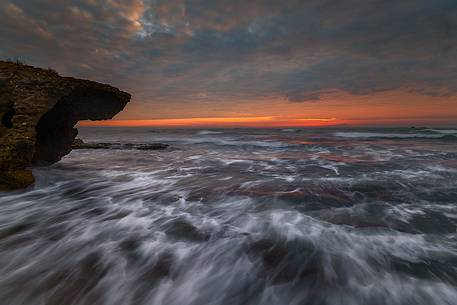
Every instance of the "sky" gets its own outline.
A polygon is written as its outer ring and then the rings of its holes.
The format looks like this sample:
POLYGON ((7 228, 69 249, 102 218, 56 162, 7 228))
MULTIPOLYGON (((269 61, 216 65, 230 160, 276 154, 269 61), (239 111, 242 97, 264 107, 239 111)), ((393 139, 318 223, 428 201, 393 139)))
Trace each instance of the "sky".
POLYGON ((101 124, 128 126, 309 126, 346 125, 407 126, 414 125, 457 126, 457 0, 175 0, 0 0, 0 58, 19 58, 32 65, 53 68, 63 75, 85 78, 113 85, 132 94, 132 102, 113 120, 101 124))

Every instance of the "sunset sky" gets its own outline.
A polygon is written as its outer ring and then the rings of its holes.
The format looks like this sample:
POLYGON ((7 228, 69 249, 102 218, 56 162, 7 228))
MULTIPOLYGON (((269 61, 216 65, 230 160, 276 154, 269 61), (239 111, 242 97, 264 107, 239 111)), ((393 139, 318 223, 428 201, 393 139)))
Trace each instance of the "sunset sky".
POLYGON ((56 69, 60 74, 90 79, 111 84, 132 94, 132 102, 113 121, 101 123, 105 125, 136 126, 279 126, 374 125, 384 126, 413 125, 457 126, 457 0, 263 0, 48 0, 0 0, 0 59, 20 57, 29 64, 56 69))

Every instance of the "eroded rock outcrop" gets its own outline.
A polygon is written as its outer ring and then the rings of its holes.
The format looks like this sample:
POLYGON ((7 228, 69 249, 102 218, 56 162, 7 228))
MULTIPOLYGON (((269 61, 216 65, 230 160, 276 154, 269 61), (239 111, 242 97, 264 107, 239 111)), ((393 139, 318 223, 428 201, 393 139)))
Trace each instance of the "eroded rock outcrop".
POLYGON ((168 148, 169 146, 168 144, 158 143, 126 143, 112 142, 108 143, 104 142, 98 143, 84 143, 81 139, 76 138, 72 145, 72 149, 100 149, 123 150, 163 150, 168 148))
POLYGON ((78 133, 74 126, 79 120, 102 120, 109 119, 122 110, 129 101, 130 95, 111 86, 91 81, 59 76, 56 72, 13 63, 0 61, 0 190, 7 190, 21 188, 33 183, 34 179, 29 169, 32 164, 48 164, 56 162, 71 151, 72 143, 78 133))

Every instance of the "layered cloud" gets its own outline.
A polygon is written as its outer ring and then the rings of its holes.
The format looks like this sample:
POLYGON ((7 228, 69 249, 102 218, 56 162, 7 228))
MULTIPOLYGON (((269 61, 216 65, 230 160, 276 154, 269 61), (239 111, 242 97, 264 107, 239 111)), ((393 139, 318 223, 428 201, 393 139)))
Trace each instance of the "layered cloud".
POLYGON ((330 92, 344 92, 355 95, 361 95, 400 89, 434 97, 455 95, 457 91, 457 2, 453 0, 311 0, 305 1, 263 0, 68 0, 4 0, 0 5, 0 56, 4 58, 18 56, 30 63, 42 66, 53 66, 64 73, 110 82, 134 93, 139 108, 166 103, 191 107, 193 103, 210 103, 222 106, 244 101, 267 99, 282 99, 291 102, 319 102, 322 96, 330 92))

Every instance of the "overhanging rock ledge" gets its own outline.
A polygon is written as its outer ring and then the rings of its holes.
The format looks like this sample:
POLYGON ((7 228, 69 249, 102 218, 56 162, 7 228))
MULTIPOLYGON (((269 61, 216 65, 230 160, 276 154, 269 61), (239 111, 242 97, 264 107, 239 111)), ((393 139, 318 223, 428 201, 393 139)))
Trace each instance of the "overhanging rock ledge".
POLYGON ((111 86, 87 80, 59 76, 56 72, 50 69, 44 69, 8 62, 0 61, 0 191, 11 190, 25 187, 35 182, 30 167, 34 164, 50 164, 58 161, 71 151, 72 143, 77 134, 76 123, 81 120, 103 120, 110 119, 122 110, 130 100, 131 95, 111 86))

